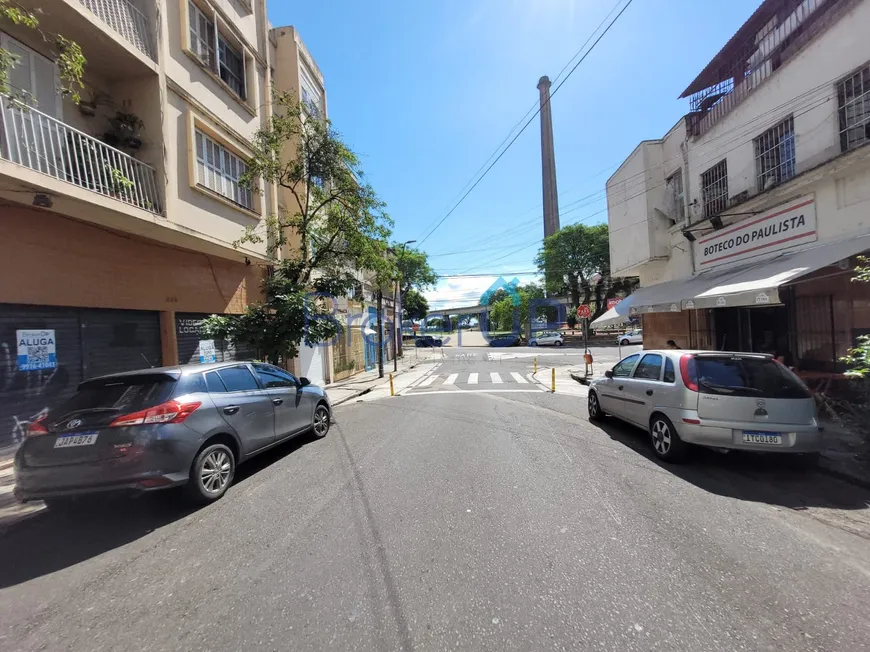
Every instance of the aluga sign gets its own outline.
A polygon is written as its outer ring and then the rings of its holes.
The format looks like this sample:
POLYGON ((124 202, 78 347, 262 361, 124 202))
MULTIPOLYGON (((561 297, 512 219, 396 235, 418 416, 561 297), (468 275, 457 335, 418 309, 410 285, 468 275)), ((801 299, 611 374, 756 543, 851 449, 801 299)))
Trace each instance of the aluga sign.
POLYGON ((720 231, 711 233, 695 242, 695 256, 697 271, 701 271, 767 254, 817 240, 816 219, 814 196, 810 195, 799 198, 787 204, 776 207, 760 215, 754 216, 720 231))

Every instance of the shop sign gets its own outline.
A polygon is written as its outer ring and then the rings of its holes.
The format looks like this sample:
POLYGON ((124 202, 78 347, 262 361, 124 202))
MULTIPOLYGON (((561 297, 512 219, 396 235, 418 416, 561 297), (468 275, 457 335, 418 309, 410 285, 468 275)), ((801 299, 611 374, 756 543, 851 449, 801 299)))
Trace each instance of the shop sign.
POLYGON ((679 312, 680 310, 679 306, 675 303, 672 303, 670 306, 670 311, 673 312, 679 312))
POLYGON ((214 340, 199 340, 200 364, 212 363, 216 362, 216 348, 214 340))
POLYGON ((764 292, 761 292, 756 295, 755 300, 755 304, 770 304, 770 298, 768 294, 764 292))
POLYGON ((719 307, 726 307, 727 303, 727 300, 723 297, 718 297, 716 301, 716 306, 719 307))
POLYGON ((694 243, 697 270, 701 271, 817 241, 815 202, 813 194, 798 199, 747 219, 701 238, 694 243))
POLYGON ((609 310, 614 308, 623 300, 620 298, 612 298, 607 300, 607 309, 609 310))
POLYGON ((689 300, 685 302, 685 307, 687 310, 691 310, 695 308, 695 306, 694 301, 690 300, 689 300))
POLYGON ((36 371, 57 368, 56 346, 55 329, 45 330, 16 330, 17 352, 17 366, 19 371, 36 371))

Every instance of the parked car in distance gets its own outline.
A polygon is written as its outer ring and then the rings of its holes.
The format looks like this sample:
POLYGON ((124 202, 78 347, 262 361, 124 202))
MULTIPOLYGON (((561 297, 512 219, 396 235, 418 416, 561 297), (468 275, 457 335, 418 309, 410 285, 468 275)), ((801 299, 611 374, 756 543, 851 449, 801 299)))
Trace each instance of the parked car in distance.
POLYGON ((643 342, 643 334, 642 329, 635 329, 637 330, 632 330, 618 336, 617 341, 618 344, 624 346, 631 344, 639 344, 643 342))
POLYGON ((488 346, 493 347, 509 347, 519 345, 520 339, 518 336, 510 334, 504 334, 502 335, 498 335, 490 336, 488 340, 488 346))
POLYGON ((75 395, 32 424, 15 457, 16 495, 22 501, 41 499, 50 507, 63 507, 77 496, 110 490, 151 491, 183 485, 188 497, 199 504, 218 500, 232 483, 237 464, 296 435, 312 431, 316 437, 324 437, 330 428, 331 406, 324 390, 279 368, 263 363, 234 362, 145 369, 90 379, 80 384, 75 395))
POLYGON ((717 448, 768 452, 816 454, 822 448, 822 435, 814 399, 805 385, 793 372, 767 354, 708 351, 661 350, 645 351, 628 356, 591 383, 588 398, 589 420, 598 421, 608 414, 649 431, 655 455, 664 460, 677 462, 685 455, 688 443, 717 448))
POLYGON ((550 345, 560 347, 564 345, 564 338, 562 333, 556 332, 542 332, 532 337, 529 342, 529 346, 543 346, 550 345))
POLYGON ((434 337, 430 335, 424 335, 416 338, 415 343, 416 347, 442 347, 442 340, 434 337))

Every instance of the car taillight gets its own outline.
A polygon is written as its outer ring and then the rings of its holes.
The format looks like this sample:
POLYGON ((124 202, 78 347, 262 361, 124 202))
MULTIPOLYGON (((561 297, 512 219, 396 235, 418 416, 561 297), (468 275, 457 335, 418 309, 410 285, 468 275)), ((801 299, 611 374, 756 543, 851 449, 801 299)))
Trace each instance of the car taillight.
POLYGON ((27 428, 26 433, 26 437, 33 437, 50 434, 48 430, 41 422, 47 417, 44 416, 30 423, 27 428))
POLYGON ((682 380, 687 389, 691 391, 698 392, 699 390, 696 373, 694 356, 690 354, 686 354, 681 357, 679 366, 682 380))
POLYGON ((174 400, 140 411, 121 416, 111 422, 110 427, 119 427, 150 424, 181 423, 197 409, 201 406, 201 402, 182 403, 174 400))

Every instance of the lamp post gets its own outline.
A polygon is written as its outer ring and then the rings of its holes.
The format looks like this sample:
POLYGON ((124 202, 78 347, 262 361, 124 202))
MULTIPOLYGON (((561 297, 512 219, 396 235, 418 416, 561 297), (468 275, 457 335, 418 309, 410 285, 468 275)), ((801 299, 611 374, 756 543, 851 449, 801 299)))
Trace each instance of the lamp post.
MULTIPOLYGON (((394 371, 398 371, 398 357, 401 351, 403 355, 402 336, 402 325, 401 321, 402 317, 401 302, 401 271, 398 273, 395 288, 393 307, 393 316, 395 343, 394 360, 394 371)), ((408 244, 416 243, 416 240, 410 240, 400 244, 402 257, 408 244)))

